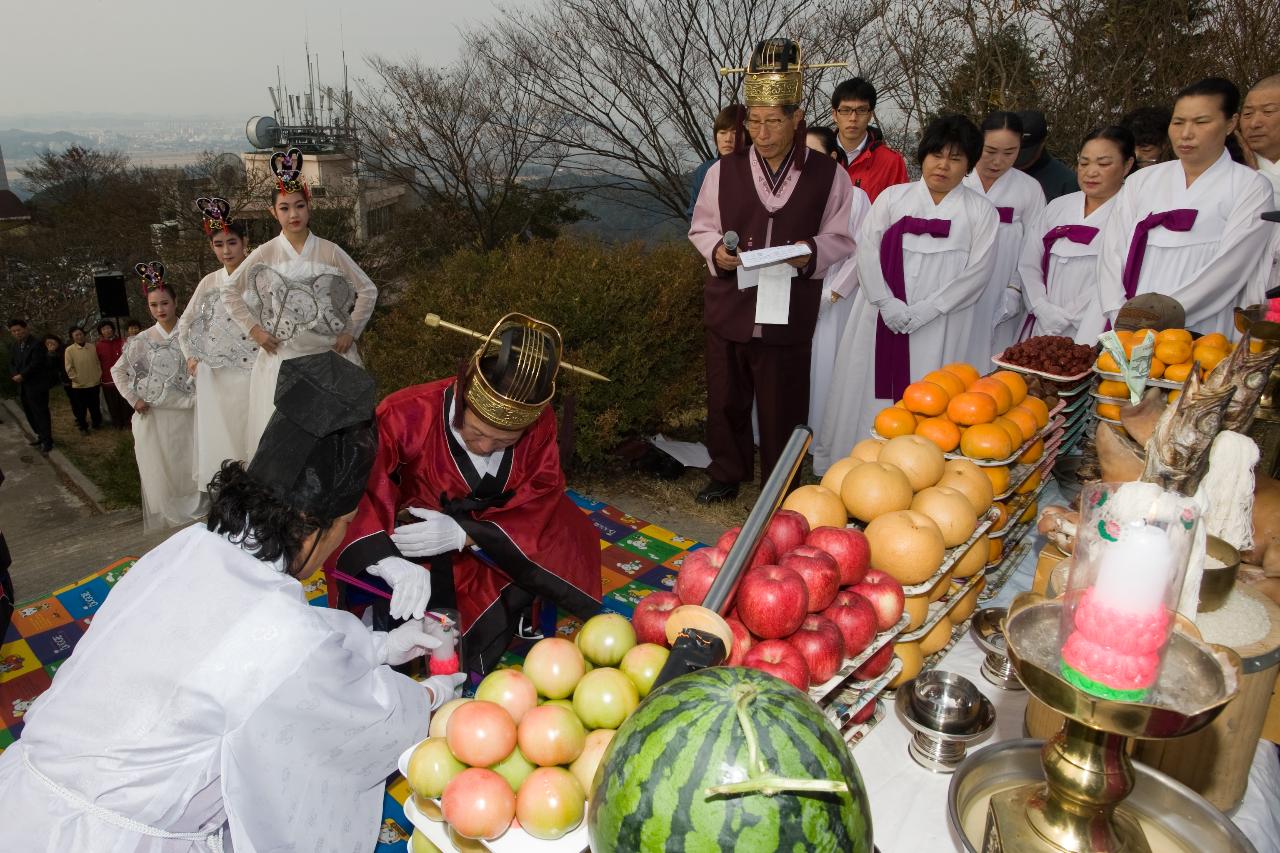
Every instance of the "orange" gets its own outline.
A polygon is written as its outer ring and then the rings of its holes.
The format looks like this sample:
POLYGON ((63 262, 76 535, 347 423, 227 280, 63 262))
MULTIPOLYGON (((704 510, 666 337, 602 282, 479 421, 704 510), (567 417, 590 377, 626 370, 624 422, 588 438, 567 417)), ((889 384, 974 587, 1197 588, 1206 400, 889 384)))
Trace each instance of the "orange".
POLYGON ((1101 417, 1108 418, 1114 420, 1119 420, 1120 416, 1120 406, 1117 404, 1103 403, 1098 403, 1096 407, 1096 413, 1101 417))
POLYGON ((1128 360, 1132 358, 1133 350, 1136 345, 1136 343, 1131 336, 1127 339, 1120 341, 1121 346, 1125 356, 1128 360))
POLYGON ((906 408, 903 400, 900 399, 894 402, 894 407, 899 408, 905 410, 906 408))
POLYGON ((1002 428, 993 424, 981 424, 969 427, 962 436, 961 449, 963 454, 973 459, 993 460, 1007 458, 1014 449, 1009 434, 1002 428))
POLYGON ((943 370, 936 370, 927 374, 923 377, 923 381, 931 382, 941 387, 946 390, 949 396, 953 397, 965 391, 966 387, 964 381, 954 374, 943 370))
POLYGON ((1159 358, 1152 358, 1149 369, 1149 378, 1161 378, 1163 375, 1167 365, 1159 358))
POLYGON ((1014 407, 1004 416, 1016 424, 1020 428, 1023 438, 1019 445, 1035 436, 1038 430, 1037 422, 1035 417, 1029 410, 1018 407, 1014 407))
POLYGON ((1182 342, 1190 344, 1192 340, 1192 335, 1188 330, 1182 329, 1167 329, 1157 333, 1156 338, 1157 344, 1169 342, 1182 342))
POLYGON ((1005 414, 1013 405, 1012 393, 1006 385, 998 380, 990 377, 983 377, 970 386, 969 391, 978 391, 990 395, 996 402, 998 414, 1005 414))
POLYGON ((943 366, 942 370, 955 375, 960 378, 967 388, 974 382, 978 380, 980 374, 976 368, 966 363, 951 363, 943 366))
POLYGON ((1128 387, 1124 382, 1115 380, 1104 380, 1100 381, 1097 391, 1101 396, 1119 398, 1128 396, 1128 387))
POLYGON ((1033 396, 1029 396, 1018 406, 1030 411, 1035 419, 1038 429, 1043 429, 1049 424, 1049 410, 1047 404, 1040 398, 1033 396))
POLYGON ((1179 382, 1184 382, 1191 370, 1192 364, 1188 362, 1173 364, 1166 368, 1164 373, 1163 378, 1170 381, 1179 382))
POLYGON ((903 403, 907 410, 928 416, 937 416, 945 412, 950 398, 946 390, 940 386, 930 382, 921 381, 909 384, 903 393, 903 403))
MULTIPOLYGON (((1206 370, 1211 370, 1217 366, 1228 354, 1226 351, 1215 347, 1200 345, 1195 347, 1193 351, 1193 360, 1199 362, 1201 367, 1206 370)), ((1166 369, 1166 378, 1169 378, 1169 373, 1166 369)))
POLYGON ((1192 354, 1192 348, 1190 342, 1180 341, 1166 341, 1158 343, 1155 348, 1155 358, 1163 362, 1167 365, 1174 365, 1189 361, 1192 354))
POLYGON ((1226 350, 1230 347, 1230 343, 1226 337, 1220 333, 1211 333, 1201 337, 1194 342, 1194 347, 1207 346, 1211 346, 1226 350))
POLYGON ((1169 403, 1173 403, 1180 397, 1182 392, 1179 390, 1171 390, 1168 392, 1167 401, 1169 403))
POLYGON ((1133 341, 1133 332, 1128 330, 1115 330, 1115 334, 1119 342, 1126 343, 1133 341))
POLYGON ((1043 457, 1045 448, 1043 439, 1038 439, 1016 460, 1020 464, 1027 464, 1037 462, 1043 457))
POLYGON ((1255 354, 1261 353, 1265 344, 1264 340, 1258 339, 1251 339, 1249 345, 1250 353, 1255 354))
POLYGON ((1010 469, 1006 466, 985 466, 980 469, 990 479, 992 486, 993 494, 1001 494, 1007 490, 1010 482, 1010 469))
POLYGON ((1148 334, 1153 336, 1156 334, 1155 330, 1147 328, 1134 330, 1132 338, 1134 345, 1142 343, 1146 338, 1148 334))
POLYGON ((1096 367, 1101 371, 1109 373, 1119 373, 1119 367, 1111 353, 1104 351, 1099 357, 1096 362, 1096 367))
POLYGON ((891 438, 903 435, 910 435, 915 431, 916 423, 914 415, 908 411, 894 407, 887 407, 879 412, 876 416, 874 422, 875 431, 883 438, 891 438))
POLYGON ((1019 447, 1025 440, 1022 433, 1021 427, 1015 422, 1004 416, 998 416, 993 423, 999 426, 1007 432, 1014 448, 1019 447))
POLYGON ((944 453, 952 451, 959 445, 961 438, 959 427, 945 417, 933 417, 925 419, 916 425, 915 434, 928 439, 940 448, 944 453))
POLYGON ((947 407, 947 417, 956 424, 969 425, 987 423, 991 422, 996 416, 997 401, 991 396, 980 392, 965 391, 952 398, 947 407))
POLYGON ((1026 397, 1028 393, 1027 385, 1023 377, 1013 371, 1001 370, 992 374, 991 378, 999 381, 1006 385, 1012 394, 1012 404, 1015 406, 1021 403, 1026 397))

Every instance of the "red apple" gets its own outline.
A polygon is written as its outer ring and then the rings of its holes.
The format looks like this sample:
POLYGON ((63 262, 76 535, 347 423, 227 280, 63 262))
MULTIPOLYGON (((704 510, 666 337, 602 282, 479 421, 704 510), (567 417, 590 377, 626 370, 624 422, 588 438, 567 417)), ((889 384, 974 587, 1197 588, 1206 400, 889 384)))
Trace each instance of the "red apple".
POLYGON ((631 618, 639 645, 648 643, 668 646, 665 628, 666 622, 672 610, 684 603, 676 592, 658 591, 648 594, 636 607, 631 618))
MULTIPOLYGON (((775 564, 779 553, 774 541, 766 535, 761 537, 754 555, 747 568, 752 568, 763 565, 775 564)), ((722 550, 726 556, 732 547, 741 531, 741 527, 734 527, 724 533, 715 545, 722 550)))
POLYGON ((778 639, 762 640, 752 647, 744 661, 744 665, 755 668, 779 678, 791 684, 803 692, 807 691, 810 681, 808 667, 802 654, 787 641, 778 639))
POLYGON ((822 615, 809 614, 795 633, 786 640, 802 654, 809 669, 811 684, 817 685, 826 682, 839 670, 844 658, 844 644, 841 631, 834 622, 822 615))
POLYGON ((746 655, 755 642, 753 637, 739 618, 730 617, 726 619, 733 633, 733 646, 725 665, 735 666, 742 665, 746 655))
POLYGON ((689 553, 685 558, 676 578, 675 593, 683 604, 702 604, 707 592, 715 578, 727 555, 727 549, 717 547, 705 548, 689 553))
POLYGON ((794 570, 780 566, 768 565, 749 570, 740 582, 737 594, 737 609, 743 624, 756 636, 765 639, 774 639, 789 636, 799 627, 808 611, 808 592, 803 579, 794 570))
POLYGON ((870 602, 877 615, 877 624, 880 631, 887 630, 897 624, 902 615, 905 605, 903 588, 900 583, 883 571, 871 569, 860 583, 851 588, 870 602))
POLYGON ((851 724, 855 725, 865 722, 873 716, 879 701, 874 699, 869 702, 851 718, 851 724))
POLYGON ((839 605, 846 605, 856 600, 866 601, 865 597, 850 588, 839 590, 832 602, 832 606, 839 605))
POLYGON ((820 527, 811 531, 806 539, 805 544, 822 549, 834 558, 839 569, 841 586, 850 586, 861 582, 869 568, 870 550, 868 541, 862 531, 855 528, 820 527))
POLYGON ((836 561, 830 555, 818 548, 812 546, 800 545, 783 556, 779 564, 797 572, 805 582, 809 598, 808 611, 814 613, 823 610, 831 604, 839 590, 839 571, 836 561))
POLYGON ((820 614, 831 620, 841 633, 845 655, 850 658, 855 657, 867 648, 875 638, 878 629, 876 612, 868 601, 860 596, 849 596, 849 604, 834 604, 820 614))
POLYGON ((809 533, 809 525, 806 517, 798 512, 791 510, 781 509, 776 512, 772 518, 766 531, 766 535, 776 547, 779 553, 785 553, 801 545, 805 544, 805 540, 809 533))
POLYGON ((887 670, 894 658, 894 645, 890 641, 878 650, 859 667, 854 672, 855 679, 862 680, 868 680, 876 678, 887 670))

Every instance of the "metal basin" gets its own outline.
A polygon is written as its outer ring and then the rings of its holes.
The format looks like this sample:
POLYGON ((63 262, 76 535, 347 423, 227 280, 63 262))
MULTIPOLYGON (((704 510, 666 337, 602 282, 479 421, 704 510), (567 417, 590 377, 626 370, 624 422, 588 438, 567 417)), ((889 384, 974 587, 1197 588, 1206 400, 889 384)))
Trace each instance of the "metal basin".
MULTIPOLYGON (((1118 808, 1119 812, 1131 815, 1143 825, 1153 851, 1184 853, 1256 853, 1255 847, 1226 816, 1193 791, 1170 777, 1136 762, 1133 766, 1136 778, 1134 789, 1118 808)), ((993 794, 1017 786, 1043 782, 1045 777, 1041 763, 1042 740, 1016 739, 1000 742, 970 754, 955 771, 948 790, 948 820, 956 840, 967 853, 980 853, 988 801, 993 794)))
POLYGON ((1236 548, 1220 538, 1210 535, 1206 542, 1206 554, 1227 565, 1221 568, 1204 567, 1199 593, 1198 612, 1210 612, 1216 610, 1224 604, 1235 583, 1241 561, 1241 554, 1236 548))

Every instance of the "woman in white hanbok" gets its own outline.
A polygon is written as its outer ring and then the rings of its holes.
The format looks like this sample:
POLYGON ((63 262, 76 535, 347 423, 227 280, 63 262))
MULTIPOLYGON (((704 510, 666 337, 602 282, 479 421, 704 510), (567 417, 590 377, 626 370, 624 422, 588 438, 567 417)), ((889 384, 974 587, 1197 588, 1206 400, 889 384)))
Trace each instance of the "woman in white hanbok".
POLYGON ((1094 129, 1086 136, 1077 160, 1077 177, 1081 190, 1055 199, 1030 221, 1018 267, 1028 314, 1018 339, 1041 335, 1060 335, 1074 338, 1080 322, 1096 291, 1097 259, 1102 240, 1100 234, 1113 208, 1114 198, 1121 188, 1135 161, 1133 133, 1119 125, 1094 129))
POLYGON ((226 459, 247 461, 246 428, 251 374, 259 348, 249 336, 228 314, 220 293, 247 254, 246 229, 243 222, 231 222, 229 205, 224 199, 197 199, 214 253, 223 267, 203 277, 178 322, 178 338, 189 372, 195 381, 195 474, 198 487, 203 491, 226 459))
POLYGON ((1202 333, 1234 334, 1233 308, 1261 302, 1268 270, 1267 245, 1273 225, 1259 218, 1272 207, 1272 194, 1269 182, 1252 169, 1232 161, 1225 142, 1237 127, 1240 94, 1232 82, 1210 77, 1182 90, 1175 102, 1169 134, 1177 159, 1143 169, 1131 176, 1117 197, 1102 237, 1096 298, 1078 332, 1082 340, 1091 341, 1107 327, 1127 300, 1140 293, 1159 293, 1176 299, 1185 310, 1187 328, 1202 333))
POLYGON ((814 442, 814 468, 820 474, 869 434, 877 411, 898 399, 912 379, 966 357, 970 338, 977 332, 975 306, 990 276, 995 257, 998 214, 989 202, 961 182, 981 154, 982 137, 974 124, 962 116, 944 116, 929 123, 916 154, 923 173, 920 181, 886 188, 874 203, 857 236, 859 286, 839 347, 829 400, 814 442))
POLYGON ((348 612, 309 606, 300 580, 315 572, 341 541, 361 496, 376 453, 373 381, 335 355, 319 355, 364 376, 363 380, 322 363, 308 383, 317 393, 293 397, 308 407, 306 429, 291 419, 274 420, 265 438, 275 450, 269 459, 229 463, 213 482, 209 522, 180 531, 137 562, 112 590, 76 649, 25 715, 22 736, 0 756, 0 849, 20 853, 213 853, 217 851, 373 851, 377 840, 388 777, 399 754, 427 735, 431 711, 456 694, 464 674, 433 676, 422 685, 392 669, 439 645, 444 635, 418 618, 390 632, 370 631, 348 612), (326 373, 343 379, 341 394, 322 387, 326 373))
POLYGON ((251 375, 246 428, 246 453, 251 458, 274 409, 274 395, 281 362, 290 358, 332 350, 356 364, 361 364, 356 342, 373 314, 378 289, 348 254, 335 244, 310 232, 310 193, 301 175, 302 154, 293 148, 287 155, 279 152, 271 158, 278 185, 273 194, 272 213, 282 229, 280 234, 255 249, 230 278, 222 294, 230 316, 260 347, 251 375))
POLYGON ((1018 267, 1027 225, 1045 206, 1044 192, 1038 181, 1014 167, 1021 145, 1023 126, 1020 117, 1015 113, 1002 111, 989 114, 981 125, 984 137, 981 159, 965 180, 965 185, 984 196, 996 207, 999 217, 996 256, 992 274, 975 311, 975 333, 970 343, 967 360, 982 373, 991 368, 991 357, 998 354, 1015 341, 1024 321, 1023 299, 1018 267))
POLYGON ((157 323, 129 340, 111 372, 118 391, 135 412, 131 425, 141 486, 144 531, 186 524, 204 514, 204 502, 194 474, 194 388, 176 333, 176 298, 170 286, 163 281, 164 266, 158 262, 137 265, 135 269, 143 277, 148 309, 157 323))

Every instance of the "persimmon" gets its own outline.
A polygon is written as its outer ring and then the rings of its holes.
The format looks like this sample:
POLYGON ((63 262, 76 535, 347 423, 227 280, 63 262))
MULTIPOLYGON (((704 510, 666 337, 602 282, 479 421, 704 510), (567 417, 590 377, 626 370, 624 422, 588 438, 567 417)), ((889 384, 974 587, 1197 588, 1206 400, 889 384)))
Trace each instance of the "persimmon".
POLYGON ((891 438, 903 435, 909 435, 914 433, 916 426, 915 416, 909 411, 892 406, 879 411, 874 420, 874 428, 879 435, 885 438, 891 438))
POLYGON ((1023 438, 1018 444, 1019 446, 1036 435, 1039 429, 1035 416, 1025 408, 1014 407, 1003 416, 1013 421, 1020 428, 1023 438))
POLYGON ((922 381, 931 382, 945 389, 949 396, 953 397, 965 391, 966 386, 963 380, 955 374, 942 370, 935 370, 925 375, 922 381))
POLYGON ((989 532, 994 533, 1004 529, 1009 520, 1009 513, 1007 505, 1002 502, 998 501, 993 503, 993 507, 997 510, 998 515, 989 532))
POLYGON ((999 416, 993 422, 994 425, 998 426, 1006 431, 1014 448, 1019 447, 1025 440, 1020 426, 1006 416, 999 416))
POLYGON ((1028 393, 1027 385, 1022 376, 1015 372, 1007 370, 1000 370, 992 374, 990 378, 1000 381, 1010 390, 1012 397, 1012 405, 1016 406, 1024 400, 1028 393))
POLYGON ((1017 407, 1026 409, 1031 412, 1035 419, 1038 429, 1043 429, 1049 424, 1049 410, 1047 404, 1040 398, 1033 396, 1029 396, 1017 407))
POLYGON ((1004 538, 991 538, 988 544, 988 556, 987 565, 990 566, 996 563, 1002 557, 1004 548, 1004 538))
POLYGON ((952 363, 943 366, 942 370, 957 376, 964 382, 966 389, 979 379, 980 375, 978 370, 972 365, 965 363, 952 363))
POLYGON ((988 477, 991 482, 994 494, 1001 494, 1008 489, 1010 481, 1010 471, 1008 467, 1003 465, 999 466, 985 466, 981 467, 981 471, 988 477))
POLYGON ((903 403, 907 410, 930 417, 940 415, 945 412, 950 396, 944 388, 931 382, 921 381, 909 384, 903 394, 903 403))
POLYGON ((958 447, 961 439, 961 434, 958 426, 946 417, 932 417, 921 421, 916 427, 915 434, 923 437, 929 440, 939 447, 944 453, 953 451, 958 447))
POLYGON ((1013 405, 1012 393, 1006 385, 1000 381, 991 377, 984 377, 972 384, 968 390, 986 393, 996 401, 997 414, 1005 414, 1013 405))
POLYGON ((965 425, 989 423, 997 416, 997 404, 995 399, 990 395, 980 392, 966 391, 957 395, 950 400, 947 407, 947 417, 955 423, 965 425))
POLYGON ((1019 456, 1017 462, 1020 464, 1030 464, 1038 461, 1043 457, 1045 448, 1043 439, 1038 439, 1019 456))
POLYGON ((961 440, 961 449, 963 454, 972 459, 992 460, 1007 458, 1012 452, 1014 447, 1009 435, 1003 428, 994 424, 981 424, 969 427, 964 433, 961 440))

